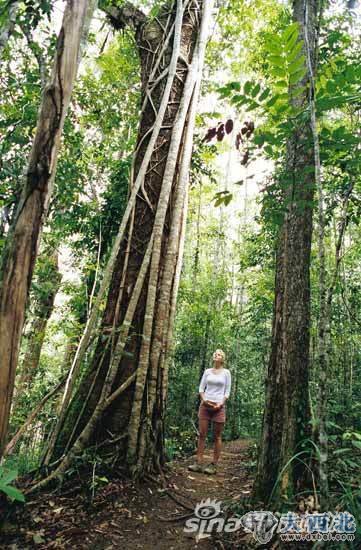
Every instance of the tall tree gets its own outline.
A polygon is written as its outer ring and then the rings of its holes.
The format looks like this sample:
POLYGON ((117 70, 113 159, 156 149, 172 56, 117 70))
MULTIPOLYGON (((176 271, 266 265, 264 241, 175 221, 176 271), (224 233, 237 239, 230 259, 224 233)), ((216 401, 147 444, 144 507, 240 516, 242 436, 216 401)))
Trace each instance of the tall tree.
MULTIPOLYGON (((312 234, 313 202, 315 189, 315 164, 312 146, 312 134, 308 107, 309 77, 305 67, 303 79, 289 89, 290 103, 298 110, 303 112, 301 121, 293 128, 287 144, 287 158, 283 178, 284 190, 283 195, 284 217, 278 236, 276 263, 275 294, 271 350, 266 381, 266 399, 260 452, 255 490, 259 498, 267 500, 271 497, 276 500, 281 494, 287 494, 298 488, 305 476, 301 460, 290 459, 302 450, 300 444, 308 432, 309 414, 309 351, 310 329, 310 257, 312 234)), ((305 33, 307 29, 311 62, 314 68, 317 37, 316 27, 318 10, 318 0, 308 1, 308 17, 305 23, 305 0, 293 0, 293 20, 299 24, 305 63, 306 65, 305 33)))
POLYGON ((102 297, 102 289, 111 266, 109 290, 92 361, 65 413, 54 450, 50 448, 45 462, 66 455, 51 476, 60 475, 89 442, 100 444, 106 453, 115 453, 116 462, 124 468, 124 460, 132 475, 142 475, 147 471, 160 468, 164 459, 163 418, 167 381, 167 366, 166 355, 172 330, 181 263, 187 200, 188 173, 192 149, 192 138, 203 63, 213 2, 177 1, 162 6, 153 20, 128 3, 121 8, 112 6, 106 9, 112 24, 119 29, 130 26, 134 29, 141 63, 142 95, 142 110, 137 144, 134 157, 128 203, 97 300, 102 297))
POLYGON ((95 2, 86 0, 79 0, 79 2, 67 2, 62 25, 58 38, 51 80, 43 92, 36 132, 25 177, 24 185, 13 224, 8 234, 1 261, 0 274, 0 457, 4 446, 6 437, 21 335, 24 319, 26 303, 38 249, 38 243, 53 187, 61 135, 77 71, 79 59, 80 45, 86 31, 95 2))

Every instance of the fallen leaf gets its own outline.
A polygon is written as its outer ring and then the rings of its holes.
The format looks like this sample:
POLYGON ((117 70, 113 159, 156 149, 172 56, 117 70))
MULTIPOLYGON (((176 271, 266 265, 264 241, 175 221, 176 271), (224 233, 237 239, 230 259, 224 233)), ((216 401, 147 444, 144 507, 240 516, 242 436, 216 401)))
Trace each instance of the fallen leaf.
POLYGON ((34 518, 33 516, 33 521, 36 523, 38 523, 42 521, 42 518, 39 516, 35 516, 34 518))
POLYGON ((39 534, 34 534, 33 536, 33 540, 34 544, 41 544, 45 542, 45 539, 39 534))
POLYGON ((211 536, 210 534, 200 533, 198 534, 197 534, 195 538, 197 543, 201 540, 206 538, 210 538, 211 536))

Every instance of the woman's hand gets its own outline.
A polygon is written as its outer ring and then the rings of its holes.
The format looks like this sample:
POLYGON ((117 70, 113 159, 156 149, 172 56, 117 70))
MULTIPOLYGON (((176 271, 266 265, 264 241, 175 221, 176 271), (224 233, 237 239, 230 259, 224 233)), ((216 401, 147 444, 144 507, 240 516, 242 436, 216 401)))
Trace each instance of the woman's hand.
POLYGON ((223 404, 222 403, 218 403, 211 401, 204 400, 203 402, 206 407, 216 411, 220 409, 221 408, 223 404))
POLYGON ((205 400, 203 400, 203 404, 208 408, 215 409, 215 408, 217 405, 216 403, 211 401, 205 400))

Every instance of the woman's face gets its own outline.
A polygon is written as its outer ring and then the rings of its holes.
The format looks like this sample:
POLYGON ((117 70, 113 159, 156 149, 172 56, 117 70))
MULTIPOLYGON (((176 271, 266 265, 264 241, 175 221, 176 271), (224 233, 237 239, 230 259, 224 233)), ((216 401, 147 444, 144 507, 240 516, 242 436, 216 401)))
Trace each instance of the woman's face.
POLYGON ((218 363, 223 363, 223 356, 221 352, 217 351, 215 351, 213 355, 213 360, 218 363))

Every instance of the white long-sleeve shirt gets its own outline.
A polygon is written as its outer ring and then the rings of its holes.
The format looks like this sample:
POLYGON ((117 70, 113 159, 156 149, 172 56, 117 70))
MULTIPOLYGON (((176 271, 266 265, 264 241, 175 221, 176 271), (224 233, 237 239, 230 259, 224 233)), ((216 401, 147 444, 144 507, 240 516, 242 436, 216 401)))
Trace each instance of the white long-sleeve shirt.
POLYGON ((223 402, 224 397, 228 398, 230 394, 231 386, 231 375, 229 369, 222 368, 219 372, 215 373, 212 368, 209 368, 204 371, 200 384, 199 389, 199 393, 205 393, 205 400, 213 401, 214 402, 219 403, 223 402))

